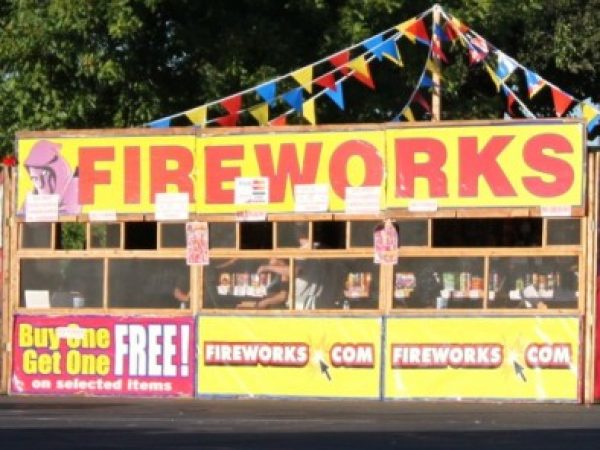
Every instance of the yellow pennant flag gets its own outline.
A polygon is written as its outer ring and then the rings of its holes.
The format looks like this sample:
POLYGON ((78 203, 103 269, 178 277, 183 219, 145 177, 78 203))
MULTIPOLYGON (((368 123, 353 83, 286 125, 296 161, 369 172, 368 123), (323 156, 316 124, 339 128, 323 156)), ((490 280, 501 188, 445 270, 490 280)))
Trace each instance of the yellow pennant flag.
POLYGON ((193 124, 201 127, 205 126, 207 119, 207 107, 203 105, 203 106, 198 107, 186 112, 186 115, 193 124))
POLYGON ((416 120, 415 119, 413 113, 410 107, 406 107, 402 114, 407 120, 411 122, 416 120))
POLYGON ((485 64, 485 68, 495 85, 498 92, 500 91, 501 81, 497 76, 490 66, 487 64, 485 64))
POLYGON ((408 27, 409 27, 416 22, 416 21, 415 17, 411 19, 406 21, 397 26, 396 25, 396 29, 402 33, 405 36, 414 44, 416 43, 416 37, 413 33, 409 32, 406 31, 408 27))
POLYGON ((264 125, 268 124, 269 118, 269 109, 267 103, 261 103, 261 104, 254 106, 249 109, 249 113, 256 119, 259 125, 264 125))
POLYGON ((440 79, 444 79, 441 75, 440 69, 438 64, 437 64, 430 58, 428 58, 426 64, 426 69, 440 77, 440 79))
POLYGON ((312 93, 313 70, 312 66, 307 66, 303 68, 295 71, 290 74, 307 92, 312 93))
POLYGON ((588 123, 598 115, 600 113, 595 108, 588 104, 584 103, 582 105, 582 114, 587 123, 588 123))
POLYGON ((307 121, 313 125, 317 124, 316 123, 315 112, 315 101, 314 97, 313 97, 304 102, 302 108, 302 113, 304 117, 307 121))
POLYGON ((368 63, 363 54, 348 62, 346 66, 353 70, 352 76, 373 89, 375 89, 374 82, 373 82, 368 63))

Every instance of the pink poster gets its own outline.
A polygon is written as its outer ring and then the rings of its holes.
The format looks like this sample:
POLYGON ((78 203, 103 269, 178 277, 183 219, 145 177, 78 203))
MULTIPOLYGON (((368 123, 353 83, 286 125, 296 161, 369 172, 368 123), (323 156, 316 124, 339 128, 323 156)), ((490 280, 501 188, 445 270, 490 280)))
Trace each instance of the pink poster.
POLYGON ((186 225, 186 238, 187 242, 186 249, 186 259, 188 265, 209 265, 209 241, 208 226, 207 222, 188 222, 186 225))
POLYGON ((398 247, 398 233, 393 223, 388 219, 386 219, 383 224, 376 227, 374 233, 374 262, 377 264, 396 264, 398 259, 397 251, 398 247))
POLYGON ((194 321, 191 317, 162 318, 158 317, 78 316, 35 316, 24 315, 15 317, 13 348, 13 370, 11 380, 11 393, 16 394, 77 394, 107 396, 133 396, 156 397, 193 396, 194 391, 194 350, 195 346, 194 321))

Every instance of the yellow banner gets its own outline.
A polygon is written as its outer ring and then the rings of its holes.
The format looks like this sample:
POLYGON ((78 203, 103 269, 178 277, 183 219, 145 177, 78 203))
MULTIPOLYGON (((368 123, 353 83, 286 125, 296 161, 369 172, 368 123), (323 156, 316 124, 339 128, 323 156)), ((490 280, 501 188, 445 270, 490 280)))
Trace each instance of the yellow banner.
POLYGON ((380 131, 368 131, 292 132, 207 136, 198 140, 198 166, 200 170, 199 178, 206 181, 198 184, 199 209, 207 211, 224 213, 245 210, 255 210, 269 212, 289 212, 295 210, 294 195, 294 185, 326 184, 329 188, 329 211, 345 211, 345 187, 377 186, 381 188, 380 208, 383 209, 384 161, 384 134, 380 131), (236 178, 253 179, 263 177, 268 179, 269 204, 249 202, 245 204, 236 203, 236 178))
POLYGON ((108 211, 120 213, 155 213, 156 193, 187 193, 190 213, 232 213, 254 211, 267 213, 323 211, 324 202, 327 212, 375 212, 389 208, 414 208, 473 207, 570 207, 583 205, 585 154, 583 124, 578 122, 541 121, 517 125, 505 122, 489 125, 415 127, 367 129, 355 128, 235 133, 220 131, 204 135, 192 129, 169 134, 131 132, 114 136, 98 131, 98 135, 75 136, 73 131, 63 137, 53 135, 18 139, 18 210, 22 214, 27 194, 49 194, 58 196, 60 215, 108 211), (297 185, 303 185, 303 193, 327 193, 328 198, 302 204, 294 193, 297 185))
POLYGON ((391 208, 419 207, 419 201, 435 201, 437 207, 495 207, 574 206, 583 205, 585 149, 584 133, 581 123, 540 123, 517 124, 504 122, 493 125, 418 127, 391 129, 386 130, 386 165, 387 171, 386 194, 386 207, 391 208))
POLYGON ((577 401, 578 397, 578 382, 580 377, 579 348, 580 325, 578 317, 496 318, 428 318, 389 318, 386 323, 384 386, 384 398, 407 399, 505 399, 577 401))
POLYGON ((276 396, 380 398, 381 337, 381 318, 307 318, 237 317, 201 317, 198 322, 198 378, 197 383, 199 395, 263 395, 276 396))

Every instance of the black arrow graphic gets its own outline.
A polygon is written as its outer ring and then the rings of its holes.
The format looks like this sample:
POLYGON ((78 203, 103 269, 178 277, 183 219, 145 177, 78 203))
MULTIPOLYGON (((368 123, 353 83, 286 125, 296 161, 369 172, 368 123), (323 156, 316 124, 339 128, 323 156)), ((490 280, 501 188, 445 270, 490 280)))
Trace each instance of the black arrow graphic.
POLYGON ((517 376, 520 376, 523 381, 523 382, 527 382, 527 380, 524 373, 524 367, 520 365, 517 361, 513 361, 514 369, 517 376))
POLYGON ((320 359, 319 361, 320 367, 321 372, 325 374, 328 380, 331 381, 331 377, 329 373, 329 367, 324 361, 320 359))

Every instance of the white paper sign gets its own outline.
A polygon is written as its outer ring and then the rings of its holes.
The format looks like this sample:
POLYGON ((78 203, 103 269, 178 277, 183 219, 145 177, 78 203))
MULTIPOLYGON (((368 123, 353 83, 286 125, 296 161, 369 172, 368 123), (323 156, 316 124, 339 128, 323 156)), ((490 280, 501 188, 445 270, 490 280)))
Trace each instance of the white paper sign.
POLYGON ((346 213, 372 213, 380 211, 380 206, 381 190, 380 186, 370 186, 368 187, 346 187, 345 193, 346 207, 345 209, 346 213))
POLYGON ((188 222, 186 225, 186 261, 188 265, 209 265, 209 230, 207 222, 188 222))
POLYGON ((269 200, 269 179, 266 177, 239 177, 235 179, 235 187, 234 200, 236 205, 261 204, 268 204, 269 200))
POLYGON ((189 197, 188 193, 156 193, 155 212, 155 219, 158 221, 166 221, 173 220, 180 221, 189 219, 189 197))
POLYGON ((567 205, 563 205, 559 206, 541 206, 541 215, 544 217, 572 217, 572 210, 571 206, 567 205))
POLYGON ((25 218, 26 222, 54 222, 58 221, 59 199, 59 194, 30 194, 27 195, 25 209, 25 218))
POLYGON ((64 326, 62 327, 57 327, 56 332, 59 339, 68 339, 83 340, 85 336, 86 329, 78 326, 64 326))
POLYGON ((413 212, 434 212, 438 210, 438 205, 437 200, 428 199, 430 200, 410 200, 408 207, 408 211, 413 212))
POLYGON ((307 184, 303 185, 295 185, 294 188, 295 212, 324 212, 328 210, 329 206, 329 186, 325 184, 307 184))
POLYGON ((28 308, 50 308, 50 296, 48 290, 25 290, 25 306, 28 308))
POLYGON ((90 222, 117 222, 117 216, 116 211, 112 210, 105 210, 101 211, 100 210, 96 211, 90 211, 88 215, 90 222))
POLYGON ((240 222, 259 222, 266 221, 267 217, 267 213, 263 211, 242 211, 236 213, 236 220, 240 222))

